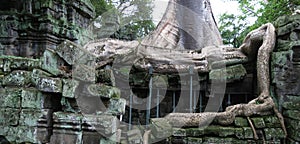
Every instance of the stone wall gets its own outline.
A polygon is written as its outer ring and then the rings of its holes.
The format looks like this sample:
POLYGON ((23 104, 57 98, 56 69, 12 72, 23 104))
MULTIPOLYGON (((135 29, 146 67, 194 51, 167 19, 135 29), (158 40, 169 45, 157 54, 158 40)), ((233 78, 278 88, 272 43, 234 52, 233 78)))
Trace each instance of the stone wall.
POLYGON ((92 18, 95 17, 94 8, 88 0, 74 0, 70 1, 60 0, 23 0, 19 1, 14 0, 10 1, 1 1, 0 18, 0 42, 3 46, 0 46, 0 54, 37 58, 42 55, 44 50, 47 48, 55 49, 57 45, 67 39, 82 44, 90 40, 93 36, 91 32, 90 26, 92 18))
POLYGON ((272 86, 274 93, 274 97, 278 100, 278 104, 280 109, 283 114, 287 126, 288 136, 287 143, 299 143, 300 141, 300 85, 300 77, 299 73, 300 69, 300 16, 298 13, 297 15, 287 16, 283 16, 278 19, 275 24, 277 31, 277 45, 272 55, 272 61, 271 65, 272 69, 271 76, 272 74, 272 86))
POLYGON ((93 55, 82 49, 74 43, 66 41, 54 51, 47 49, 40 59, 34 59, 4 55, 0 57, 0 79, 1 83, 0 94, 0 102, 2 103, 0 107, 0 135, 5 137, 7 141, 19 143, 25 142, 34 143, 68 143, 66 144, 98 142, 104 143, 109 141, 106 137, 116 137, 117 131, 120 122, 119 117, 124 114, 125 110, 126 100, 120 98, 120 91, 117 89, 108 85, 101 84, 95 77, 96 72, 93 66, 94 62, 93 55))
POLYGON ((152 139, 156 140, 172 135, 168 139, 158 142, 159 143, 165 142, 163 143, 186 144, 198 144, 202 143, 206 144, 211 143, 274 143, 278 144, 284 142, 284 133, 279 122, 277 117, 272 115, 267 116, 259 117, 251 117, 250 119, 254 125, 257 133, 257 140, 255 137, 248 121, 246 117, 237 117, 232 125, 228 126, 224 126, 218 125, 212 123, 206 127, 205 126, 193 127, 188 127, 176 128, 176 126, 172 126, 161 118, 156 119, 152 119, 152 123, 151 130, 153 133, 152 139))

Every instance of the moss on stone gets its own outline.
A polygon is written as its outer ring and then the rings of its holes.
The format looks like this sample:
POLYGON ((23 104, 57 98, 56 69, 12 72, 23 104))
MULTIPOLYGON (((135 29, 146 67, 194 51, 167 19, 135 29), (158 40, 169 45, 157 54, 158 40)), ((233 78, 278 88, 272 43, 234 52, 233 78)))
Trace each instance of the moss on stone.
POLYGON ((1 102, 0 108, 20 108, 21 106, 21 92, 22 90, 18 88, 8 88, 4 89, 0 89, 0 104, 1 102))
POLYGON ((60 93, 62 92, 62 80, 59 78, 54 78, 48 77, 46 78, 40 78, 38 82, 37 89, 43 92, 47 92, 60 93))
POLYGON ((263 118, 259 117, 254 117, 256 118, 251 118, 251 119, 253 122, 255 128, 265 128, 265 123, 263 118))
POLYGON ((72 79, 62 79, 63 85, 62 96, 70 98, 75 98, 77 97, 76 92, 76 90, 79 85, 79 81, 72 79))
POLYGON ((275 138, 276 140, 276 138, 281 139, 285 138, 285 135, 282 129, 280 128, 265 128, 264 131, 266 140, 270 140, 275 138))
POLYGON ((209 79, 212 80, 226 80, 228 83, 241 80, 242 79, 246 76, 247 73, 245 67, 244 69, 243 65, 239 64, 239 65, 230 66, 222 69, 212 70, 210 71, 209 75, 209 79))
POLYGON ((242 117, 236 117, 234 121, 235 126, 242 127, 250 126, 249 125, 247 119, 242 117))
POLYGON ((31 72, 27 71, 17 70, 15 70, 4 77, 3 80, 2 84, 8 86, 18 86, 23 87, 27 86, 31 84, 31 72))

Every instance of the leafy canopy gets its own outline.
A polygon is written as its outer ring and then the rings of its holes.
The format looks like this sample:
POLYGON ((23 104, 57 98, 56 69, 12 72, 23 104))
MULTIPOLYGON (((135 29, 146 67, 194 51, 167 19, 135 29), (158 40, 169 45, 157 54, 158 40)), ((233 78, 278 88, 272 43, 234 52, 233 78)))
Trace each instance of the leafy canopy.
POLYGON ((239 47, 247 33, 257 28, 263 24, 270 22, 274 22, 277 18, 283 15, 291 14, 296 8, 300 4, 300 0, 236 0, 239 4, 239 9, 243 14, 226 14, 226 13, 222 15, 219 21, 219 28, 224 44, 231 44, 235 47, 239 47), (246 20, 251 17, 256 19, 255 24, 251 24, 246 20))

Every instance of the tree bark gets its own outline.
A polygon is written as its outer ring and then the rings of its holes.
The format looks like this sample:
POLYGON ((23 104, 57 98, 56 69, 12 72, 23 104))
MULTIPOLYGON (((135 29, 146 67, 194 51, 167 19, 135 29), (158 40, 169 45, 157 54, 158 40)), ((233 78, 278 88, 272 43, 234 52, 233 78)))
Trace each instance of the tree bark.
POLYGON ((210 1, 208 0, 194 0, 190 1, 184 0, 170 0, 169 4, 163 17, 161 21, 158 25, 155 31, 154 31, 142 41, 142 45, 151 46, 164 48, 171 49, 183 49, 200 50, 207 46, 218 45, 222 45, 222 40, 219 32, 213 15, 211 10, 210 1))

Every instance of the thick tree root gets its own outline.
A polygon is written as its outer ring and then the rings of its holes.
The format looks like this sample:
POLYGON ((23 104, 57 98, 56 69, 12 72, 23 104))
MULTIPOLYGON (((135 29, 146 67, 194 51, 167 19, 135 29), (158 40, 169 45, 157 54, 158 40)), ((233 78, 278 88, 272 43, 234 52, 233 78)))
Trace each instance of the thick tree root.
MULTIPOLYGON (((249 57, 256 57, 253 55, 258 49, 257 56, 257 67, 258 87, 260 95, 255 99, 251 101, 247 104, 239 104, 232 106, 226 108, 225 112, 215 113, 175 113, 169 114, 166 118, 175 126, 197 126, 206 125, 213 121, 218 124, 224 125, 228 125, 233 123, 236 116, 242 116, 249 117, 253 115, 268 115, 274 112, 278 118, 285 133, 287 136, 286 128, 284 124, 284 120, 280 112, 278 111, 272 98, 270 95, 270 78, 269 73, 270 53, 272 52, 275 45, 276 38, 274 26, 269 23, 262 26, 256 30, 247 35, 243 45, 239 49, 249 57), (257 50, 257 45, 260 36, 263 36, 262 43, 257 50)), ((252 123, 252 128, 255 136, 257 138, 258 138, 252 123)), ((249 119, 250 126, 252 122, 249 119)))

